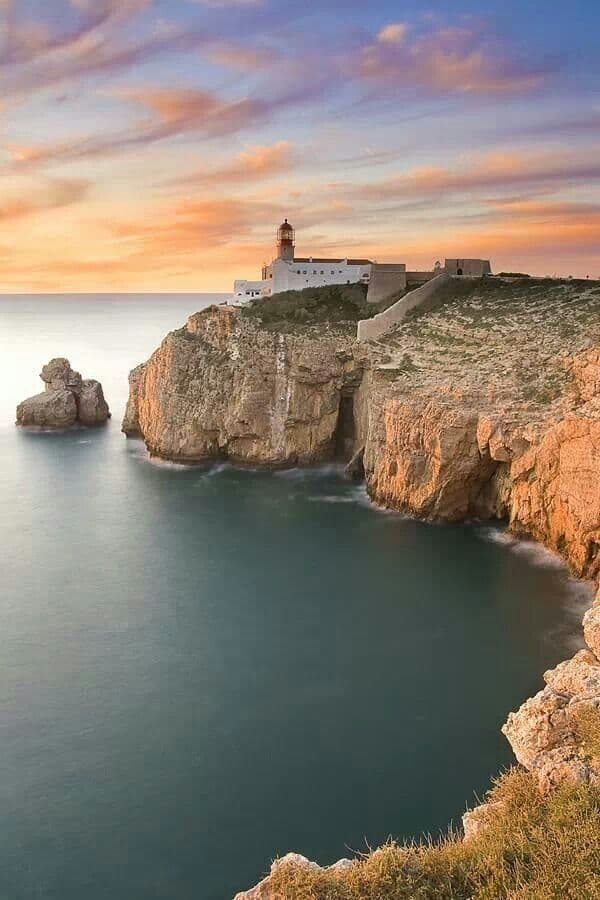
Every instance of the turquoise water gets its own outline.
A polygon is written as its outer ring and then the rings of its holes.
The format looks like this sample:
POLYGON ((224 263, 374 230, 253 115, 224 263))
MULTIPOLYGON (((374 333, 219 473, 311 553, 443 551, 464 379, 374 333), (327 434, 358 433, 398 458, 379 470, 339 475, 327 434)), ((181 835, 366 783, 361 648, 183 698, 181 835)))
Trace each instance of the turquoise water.
POLYGON ((224 900, 256 882, 274 856, 295 849, 325 864, 394 835, 435 833, 452 819, 457 822, 466 804, 512 756, 498 729, 509 711, 541 686, 541 672, 574 650, 589 593, 571 581, 554 558, 527 544, 515 544, 484 526, 431 526, 380 512, 335 468, 267 474, 225 467, 187 469, 149 462, 140 442, 126 442, 118 430, 127 392, 126 373, 208 298, 180 297, 0 297, 0 536, 4 559, 1 572, 0 685, 0 896, 5 900, 224 900), (56 434, 25 434, 12 427, 16 402, 41 387, 35 373, 53 355, 66 355, 84 375, 101 379, 115 417, 107 429, 56 434))

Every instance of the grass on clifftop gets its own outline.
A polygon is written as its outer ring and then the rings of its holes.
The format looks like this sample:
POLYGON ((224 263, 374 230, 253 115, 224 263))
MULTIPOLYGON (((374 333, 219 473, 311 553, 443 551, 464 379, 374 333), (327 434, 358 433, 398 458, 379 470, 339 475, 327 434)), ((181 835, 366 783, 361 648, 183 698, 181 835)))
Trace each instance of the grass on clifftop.
POLYGON ((275 895, 282 900, 507 900, 600 900, 600 789, 583 786, 564 785, 547 796, 540 795, 535 778, 521 770, 513 769, 499 779, 488 798, 493 804, 487 829, 466 843, 453 834, 439 843, 427 842, 402 846, 392 842, 356 861, 343 871, 312 870, 287 864, 279 867, 274 877, 275 895))
POLYGON ((360 283, 345 285, 334 285, 318 288, 309 288, 299 291, 288 291, 276 294, 271 297, 257 298, 243 308, 243 316, 259 319, 264 327, 282 330, 282 327, 309 326, 327 323, 343 325, 349 323, 355 323, 362 319, 369 318, 382 310, 387 304, 371 304, 366 301, 368 286, 360 283))

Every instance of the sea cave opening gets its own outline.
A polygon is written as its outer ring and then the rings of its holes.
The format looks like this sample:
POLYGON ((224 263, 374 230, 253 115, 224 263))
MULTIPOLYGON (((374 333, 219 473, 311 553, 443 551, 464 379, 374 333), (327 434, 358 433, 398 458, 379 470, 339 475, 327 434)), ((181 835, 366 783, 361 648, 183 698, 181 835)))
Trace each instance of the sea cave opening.
POLYGON ((334 438, 334 455, 336 460, 348 462, 352 457, 354 450, 355 438, 354 391, 343 390, 340 397, 338 417, 334 438))

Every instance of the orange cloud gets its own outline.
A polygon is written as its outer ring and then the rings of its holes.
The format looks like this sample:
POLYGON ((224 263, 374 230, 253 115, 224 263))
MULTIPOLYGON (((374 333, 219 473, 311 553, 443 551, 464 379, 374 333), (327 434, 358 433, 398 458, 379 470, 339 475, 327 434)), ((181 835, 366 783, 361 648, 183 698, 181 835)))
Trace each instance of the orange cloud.
POLYGON ((42 183, 37 183, 29 185, 18 185, 11 189, 6 190, 0 204, 0 222, 9 224, 17 220, 50 210, 56 210, 79 203, 86 196, 89 186, 88 182, 81 180, 53 180, 47 179, 42 183))
POLYGON ((468 196, 491 190, 518 188, 549 187, 555 188, 579 182, 586 183, 600 179, 600 159, 597 154, 583 154, 578 157, 565 153, 523 154, 513 153, 496 153, 487 156, 465 159, 463 164, 452 169, 439 167, 425 167, 413 170, 398 176, 363 185, 356 189, 348 188, 365 199, 378 201, 420 197, 424 198, 452 194, 468 196))
POLYGON ((217 185, 235 183, 247 183, 269 178, 289 171, 293 168, 295 160, 291 145, 288 141, 280 141, 271 145, 259 145, 253 146, 240 153, 229 163, 219 168, 204 172, 200 171, 194 174, 177 179, 177 183, 184 185, 199 185, 206 184, 217 185))
POLYGON ((222 65, 230 66, 245 71, 257 71, 265 68, 272 64, 279 57, 278 52, 270 48, 248 47, 238 44, 219 42, 207 48, 206 54, 212 62, 222 65))

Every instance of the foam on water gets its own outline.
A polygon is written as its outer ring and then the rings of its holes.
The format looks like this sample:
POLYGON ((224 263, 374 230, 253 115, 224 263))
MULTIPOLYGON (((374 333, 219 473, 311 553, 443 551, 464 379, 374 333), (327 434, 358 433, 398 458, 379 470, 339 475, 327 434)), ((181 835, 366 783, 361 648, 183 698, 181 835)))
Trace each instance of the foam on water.
POLYGON ((476 533, 485 540, 509 547, 513 552, 526 557, 534 564, 543 567, 561 569, 568 571, 568 567, 560 555, 539 543, 531 540, 517 538, 506 531, 493 526, 481 526, 476 529, 476 533))
POLYGON ((356 502, 354 497, 351 495, 319 495, 315 496, 310 496, 306 498, 309 502, 334 504, 343 503, 352 503, 356 502))

